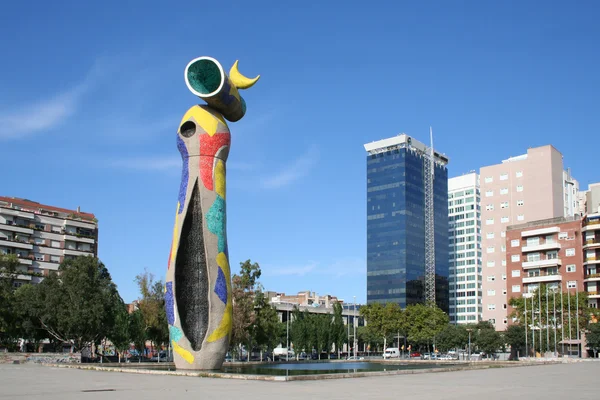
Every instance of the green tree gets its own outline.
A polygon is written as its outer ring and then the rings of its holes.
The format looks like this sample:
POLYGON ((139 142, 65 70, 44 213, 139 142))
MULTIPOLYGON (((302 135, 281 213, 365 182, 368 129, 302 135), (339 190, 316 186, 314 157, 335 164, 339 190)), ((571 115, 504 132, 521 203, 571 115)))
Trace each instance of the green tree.
POLYGON ((307 311, 301 312, 298 307, 295 306, 292 312, 292 319, 290 329, 291 342, 293 342, 296 355, 298 356, 300 352, 304 351, 310 354, 311 350, 310 327, 309 315, 307 311))
POLYGON ((436 345, 439 350, 444 351, 448 351, 454 349, 464 348, 468 342, 468 332, 465 326, 461 325, 447 325, 445 329, 439 333, 436 337, 436 345))
POLYGON ((378 335, 373 334, 373 332, 367 328, 369 326, 358 326, 357 329, 357 336, 359 340, 367 345, 368 351, 381 351, 384 343, 383 337, 378 335))
POLYGON ((14 255, 0 255, 0 344, 10 348, 15 346, 15 341, 18 336, 18 319, 14 307, 14 286, 18 273, 19 259, 14 255))
POLYGON ((97 258, 89 256, 82 256, 77 258, 64 260, 59 267, 58 274, 54 273, 45 278, 42 282, 26 293, 28 297, 22 300, 28 304, 23 305, 30 315, 50 337, 60 342, 70 342, 76 352, 84 347, 98 342, 102 338, 106 337, 113 329, 115 316, 122 301, 107 269, 97 258))
POLYGON ((34 285, 26 284, 18 288, 14 293, 14 300, 13 304, 15 316, 14 328, 18 331, 18 336, 33 343, 35 349, 40 349, 41 342, 48 337, 46 331, 41 328, 39 322, 35 316, 36 312, 35 308, 38 301, 35 296, 38 296, 38 290, 34 285))
POLYGON ((108 335, 108 339, 112 342, 118 355, 119 363, 124 352, 129 349, 132 339, 130 333, 129 324, 130 320, 125 303, 121 303, 115 311, 113 328, 108 335))
POLYGON ((401 332, 406 333, 408 326, 406 323, 405 316, 398 304, 394 303, 388 303, 384 305, 376 303, 360 307, 359 311, 361 316, 363 316, 367 323, 366 325, 370 335, 382 337, 385 349, 387 341, 393 338, 394 334, 401 332))
POLYGON ((314 331, 316 335, 315 340, 315 347, 319 355, 319 359, 321 359, 321 353, 325 351, 328 355, 328 359, 330 357, 331 349, 333 342, 331 333, 332 318, 330 314, 312 314, 311 318, 314 325, 314 331))
POLYGON ((501 334, 494 329, 492 325, 492 328, 483 326, 478 328, 475 337, 475 344, 478 349, 489 355, 495 354, 498 350, 504 346, 504 340, 501 334))
POLYGON ((144 354, 146 341, 147 337, 146 332, 146 326, 144 321, 144 317, 141 310, 137 309, 129 315, 128 327, 129 335, 131 340, 134 344, 139 354, 139 359, 141 362, 141 356, 144 354))
POLYGON ((248 345, 248 357, 250 357, 250 353, 252 346, 252 333, 256 318, 256 314, 254 308, 254 303, 256 292, 260 291, 258 280, 262 274, 258 263, 252 263, 249 259, 244 262, 240 263, 240 274, 235 274, 232 278, 232 301, 233 309, 232 336, 230 342, 231 349, 237 355, 242 345, 248 345))
POLYGON ((408 339, 413 343, 420 345, 426 345, 435 341, 435 337, 445 329, 449 322, 448 315, 435 305, 416 304, 407 306, 404 312, 405 316, 405 322, 407 329, 408 339))
POLYGON ((594 352, 594 358, 596 358, 599 350, 600 350, 600 323, 590 323, 586 335, 586 339, 588 348, 594 352))
POLYGON ((168 341, 169 337, 165 306, 164 291, 164 286, 161 280, 155 281, 152 273, 144 269, 144 272, 136 276, 135 281, 139 288, 141 297, 138 301, 138 307, 143 317, 146 336, 155 346, 159 347, 168 341))
POLYGON ((331 326, 331 331, 332 339, 335 345, 336 349, 338 353, 338 359, 340 356, 342 347, 344 343, 347 339, 347 335, 346 328, 343 321, 343 309, 341 304, 335 303, 333 307, 334 311, 333 320, 331 326))
POLYGON ((511 351, 510 360, 518 360, 518 354, 525 354, 526 351, 525 346, 525 331, 524 326, 520 325, 510 325, 506 330, 504 334, 504 339, 506 343, 511 346, 511 351))
POLYGON ((281 333, 282 326, 275 308, 269 304, 265 296, 262 292, 257 292, 255 298, 254 309, 255 315, 252 333, 252 339, 256 346, 258 346, 261 352, 261 359, 262 357, 262 352, 270 350, 277 346, 280 343, 282 334, 281 333))

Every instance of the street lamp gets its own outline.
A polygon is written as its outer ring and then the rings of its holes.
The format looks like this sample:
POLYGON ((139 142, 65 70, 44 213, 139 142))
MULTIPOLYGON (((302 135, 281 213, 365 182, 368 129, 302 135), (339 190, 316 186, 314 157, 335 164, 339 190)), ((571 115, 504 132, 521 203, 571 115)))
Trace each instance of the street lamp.
POLYGON ((354 358, 356 361, 357 357, 357 351, 356 346, 357 348, 356 331, 356 296, 353 296, 354 300, 354 305, 353 322, 353 326, 354 330, 353 335, 354 358))
POLYGON ((288 305, 287 315, 286 326, 286 361, 289 361, 289 327, 290 311, 289 309, 290 305, 288 305))
POLYGON ((467 330, 468 332, 468 359, 470 362, 471 358, 471 335, 472 329, 468 328, 467 330))

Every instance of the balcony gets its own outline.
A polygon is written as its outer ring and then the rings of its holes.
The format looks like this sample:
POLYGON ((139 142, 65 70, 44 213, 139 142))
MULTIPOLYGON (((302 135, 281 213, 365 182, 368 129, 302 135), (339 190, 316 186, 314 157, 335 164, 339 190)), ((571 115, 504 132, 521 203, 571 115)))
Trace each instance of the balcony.
POLYGON ((583 226, 582 230, 583 232, 590 231, 600 230, 600 219, 597 219, 589 221, 583 226))
POLYGON ((554 266, 558 267, 562 265, 562 262, 560 258, 557 258, 553 259, 539 259, 541 260, 523 262, 522 264, 522 268, 524 269, 539 268, 554 267, 554 266))
POLYGON ((592 274, 589 274, 584 277, 584 282, 600 281, 600 273, 596 273, 592 274))
POLYGON ((546 282, 561 281, 563 277, 559 274, 541 274, 538 276, 532 276, 524 277, 522 281, 524 284, 533 283, 546 282))
POLYGON ((64 249, 64 253, 65 255, 78 256, 84 256, 93 255, 93 250, 86 251, 82 250, 72 249, 64 249))
POLYGON ((596 299, 600 298, 600 294, 596 291, 589 291, 588 293, 587 291, 588 297, 588 298, 592 299, 596 299))
POLYGON ((584 265, 599 264, 600 264, 600 257, 594 256, 589 256, 584 258, 584 265))
POLYGON ((596 238, 587 239, 584 243, 583 248, 584 249, 589 249, 600 248, 600 237, 596 238))
POLYGON ((31 243, 12 240, 7 239, 3 238, 0 238, 0 245, 8 247, 24 249, 28 250, 32 250, 33 249, 33 245, 31 243))
POLYGON ((546 235, 560 232, 560 228, 556 226, 556 227, 543 228, 521 232, 521 237, 531 237, 535 236, 546 235))
POLYGON ((29 212, 25 212, 17 210, 5 208, 2 208, 0 211, 1 214, 5 215, 9 215, 23 218, 24 219, 29 219, 33 220, 34 218, 34 214, 29 212))
POLYGON ((65 233, 63 236, 63 240, 77 241, 78 242, 93 244, 96 242, 93 238, 86 236, 80 236, 82 235, 77 236, 74 234, 65 233))
POLYGON ((522 252, 535 252, 551 250, 560 250, 561 248, 561 244, 557 242, 548 242, 547 240, 547 242, 534 245, 530 245, 524 246, 522 248, 522 252))
POLYGON ((0 224, 0 230, 8 231, 18 233, 29 234, 29 235, 33 234, 33 230, 30 228, 12 223, 8 222, 10 223, 4 224, 0 224))

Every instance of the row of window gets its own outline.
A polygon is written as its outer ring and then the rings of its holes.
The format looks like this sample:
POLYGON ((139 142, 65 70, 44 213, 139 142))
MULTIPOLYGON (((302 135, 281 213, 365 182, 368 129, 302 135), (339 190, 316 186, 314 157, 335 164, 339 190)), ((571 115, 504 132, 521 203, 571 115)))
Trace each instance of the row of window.
MULTIPOLYGON (((500 181, 508 180, 509 175, 507 174, 509 173, 507 173, 500 174, 500 178, 499 176, 500 181)), ((493 177, 491 176, 489 176, 484 178, 485 183, 492 183, 493 181, 493 177)), ((516 178, 520 178, 523 176, 523 172, 521 171, 517 171, 515 174, 516 178)))
MULTIPOLYGON (((487 267, 495 267, 495 260, 488 260, 486 264, 487 267)), ((506 265, 506 261, 504 258, 501 262, 502 266, 505 267, 506 265)))
MULTIPOLYGON (((567 288, 570 289, 577 289, 577 281, 567 281, 567 288)), ((512 285, 511 290, 512 293, 520 293, 521 291, 521 285, 512 285)), ((538 285, 528 285, 528 290, 532 291, 536 289, 537 289, 538 285)))
MULTIPOLYGON (((511 218, 507 216, 504 216, 500 218, 500 223, 509 223, 510 219, 511 218)), ((489 218, 487 219, 486 220, 486 225, 492 225, 495 223, 495 219, 493 218, 489 218)), ((518 215, 517 216, 517 221, 524 221, 524 214, 520 214, 518 215)))
MULTIPOLYGON (((488 310, 494 310, 496 309, 496 305, 494 304, 488 304, 487 307, 488 310)), ((502 307, 505 311, 507 308, 507 304, 503 304, 503 307, 502 307)))
MULTIPOLYGON (((496 280, 496 276, 495 275, 491 275, 487 276, 487 282, 492 282, 496 280)), ((507 278, 506 274, 502 274, 502 279, 504 282, 507 278)))
MULTIPOLYGON (((505 209, 509 208, 509 202, 507 201, 505 201, 500 203, 500 207, 501 209, 505 209)), ((486 211, 493 211, 495 208, 494 204, 492 203, 486 205, 486 211)), ((516 203, 517 206, 524 206, 524 200, 517 200, 516 203)))
MULTIPOLYGON (((495 296, 496 292, 496 291, 492 289, 488 289, 487 292, 487 296, 495 296)), ((507 290, 505 289, 502 290, 502 295, 506 295, 507 294, 507 290)))

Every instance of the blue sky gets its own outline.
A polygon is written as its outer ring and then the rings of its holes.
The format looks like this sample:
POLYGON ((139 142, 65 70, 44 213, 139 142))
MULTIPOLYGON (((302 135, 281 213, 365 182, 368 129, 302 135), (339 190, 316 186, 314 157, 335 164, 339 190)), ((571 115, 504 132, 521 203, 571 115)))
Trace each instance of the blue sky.
POLYGON ((58 2, 9 2, 3 6, 0 28, 2 62, 0 66, 0 141, 4 170, 0 194, 96 213, 100 226, 99 256, 108 267, 126 302, 139 296, 133 280, 145 268, 164 280, 173 226, 181 164, 174 137, 181 117, 191 105, 202 102, 186 89, 182 71, 189 60, 205 54, 219 59, 226 69, 238 58, 241 72, 249 76, 261 73, 259 84, 243 93, 249 107, 245 119, 231 124, 232 146, 228 163, 228 234, 231 263, 235 272, 241 260, 258 261, 263 270, 262 283, 267 290, 291 292, 310 290, 364 302, 366 295, 366 173, 364 143, 405 132, 424 141, 433 125, 436 149, 450 156, 450 177, 526 152, 526 148, 552 143, 563 153, 565 162, 583 186, 600 180, 600 174, 594 166, 598 150, 600 67, 598 5, 593 2, 476 1, 368 2, 359 1, 287 2, 58 2))

